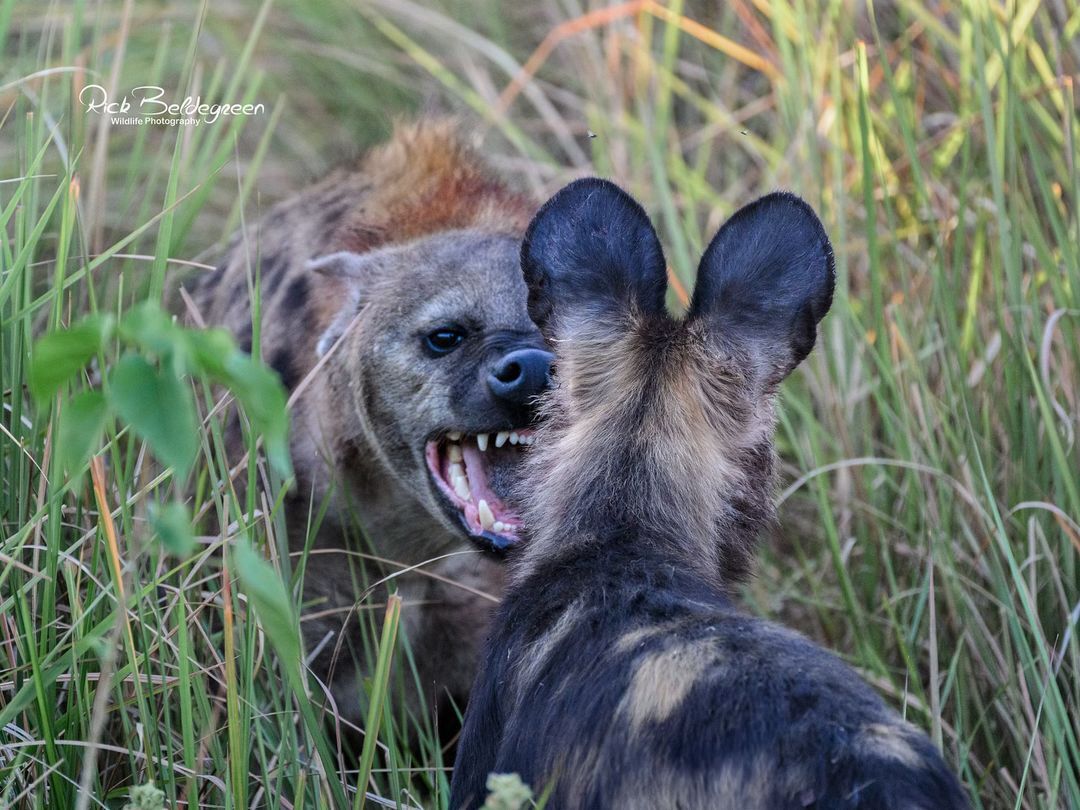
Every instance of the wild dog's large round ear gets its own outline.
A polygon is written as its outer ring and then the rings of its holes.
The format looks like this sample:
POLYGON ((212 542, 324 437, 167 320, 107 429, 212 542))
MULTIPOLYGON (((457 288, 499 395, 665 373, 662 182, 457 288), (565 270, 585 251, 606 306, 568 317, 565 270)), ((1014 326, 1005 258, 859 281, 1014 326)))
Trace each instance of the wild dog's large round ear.
POLYGON ((570 183, 554 195, 537 213, 526 232, 522 248, 522 266, 529 293, 529 314, 542 330, 547 330, 553 312, 563 324, 577 315, 590 318, 633 308, 645 312, 663 312, 666 287, 666 266, 659 240, 645 212, 637 202, 615 184, 598 178, 587 178, 570 183))
POLYGON ((772 193, 740 209, 722 226, 702 257, 689 314, 689 318, 707 318, 713 331, 745 347, 765 372, 765 385, 776 385, 808 355, 816 340, 817 325, 831 305, 835 281, 833 251, 822 224, 808 203, 791 193, 772 193))

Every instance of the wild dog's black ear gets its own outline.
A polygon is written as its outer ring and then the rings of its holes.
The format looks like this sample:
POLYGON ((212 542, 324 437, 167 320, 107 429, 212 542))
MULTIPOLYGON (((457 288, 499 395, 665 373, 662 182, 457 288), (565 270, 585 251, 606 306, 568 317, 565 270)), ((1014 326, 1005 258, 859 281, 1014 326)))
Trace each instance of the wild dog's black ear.
POLYGON ((747 347, 764 368, 766 385, 777 385, 813 349, 818 323, 830 308, 834 286, 834 261, 831 245, 820 220, 806 202, 791 193, 772 193, 738 210, 720 229, 701 260, 689 318, 708 318, 712 329, 729 339, 747 347))
POLYGON ((666 288, 666 265, 658 238, 644 210, 634 199, 612 182, 596 178, 587 178, 570 183, 554 195, 537 213, 526 232, 522 248, 522 267, 529 291, 529 312, 533 320, 546 332, 553 312, 561 319, 580 314, 596 317, 632 309, 652 313, 663 311, 666 288))

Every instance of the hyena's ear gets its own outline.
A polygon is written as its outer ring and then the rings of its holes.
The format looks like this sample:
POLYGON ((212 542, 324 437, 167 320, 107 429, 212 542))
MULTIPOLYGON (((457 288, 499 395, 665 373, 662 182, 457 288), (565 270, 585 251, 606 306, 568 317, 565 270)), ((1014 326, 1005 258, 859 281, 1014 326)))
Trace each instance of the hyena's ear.
POLYGON ((351 325, 359 310, 362 298, 362 290, 369 281, 377 258, 375 253, 358 253, 342 251, 315 258, 309 261, 307 265, 308 269, 323 275, 343 279, 347 282, 344 286, 346 292, 341 308, 330 325, 320 338, 316 347, 316 355, 322 358, 351 325))
POLYGON ((805 358, 815 344, 817 325, 830 307, 834 286, 834 261, 831 245, 820 221, 807 202, 790 193, 772 193, 738 210, 721 228, 701 259, 689 317, 708 319, 710 330, 747 350, 754 362, 760 365, 766 387, 775 386, 805 358))
POLYGON ((549 338, 554 313, 562 331, 586 320, 615 316, 634 310, 645 313, 663 312, 666 287, 666 266, 659 240, 643 208, 617 185, 596 177, 574 181, 555 194, 537 213, 526 232, 522 248, 522 266, 529 293, 529 314, 549 338))

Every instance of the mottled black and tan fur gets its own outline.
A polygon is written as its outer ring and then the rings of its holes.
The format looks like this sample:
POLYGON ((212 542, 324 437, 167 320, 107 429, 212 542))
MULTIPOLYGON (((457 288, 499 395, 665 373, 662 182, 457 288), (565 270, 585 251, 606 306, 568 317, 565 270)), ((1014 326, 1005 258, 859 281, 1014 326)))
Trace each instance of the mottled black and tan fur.
POLYGON ((748 615, 733 604, 728 590, 749 568, 757 534, 772 518, 774 395, 781 380, 809 353, 833 292, 833 260, 827 236, 810 207, 790 194, 772 194, 741 210, 721 229, 702 259, 689 314, 677 322, 664 311, 665 262, 655 233, 641 207, 613 184, 585 179, 563 189, 541 209, 527 232, 521 256, 533 315, 556 353, 557 385, 547 396, 545 421, 527 465, 529 543, 513 563, 512 583, 501 607, 471 699, 454 772, 452 807, 480 806, 489 772, 516 772, 537 790, 552 789, 547 808, 782 810, 789 808, 948 810, 967 806, 960 787, 927 737, 893 712, 846 664, 796 633, 748 615))

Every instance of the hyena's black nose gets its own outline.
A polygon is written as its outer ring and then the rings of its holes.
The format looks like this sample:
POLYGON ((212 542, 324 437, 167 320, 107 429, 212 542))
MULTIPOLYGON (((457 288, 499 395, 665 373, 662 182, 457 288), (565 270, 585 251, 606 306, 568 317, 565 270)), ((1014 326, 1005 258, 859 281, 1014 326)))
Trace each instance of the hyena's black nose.
POLYGON ((491 391, 497 398, 514 405, 524 405, 533 397, 541 393, 547 386, 553 355, 545 350, 533 348, 512 351, 501 358, 488 376, 488 384, 491 391))

